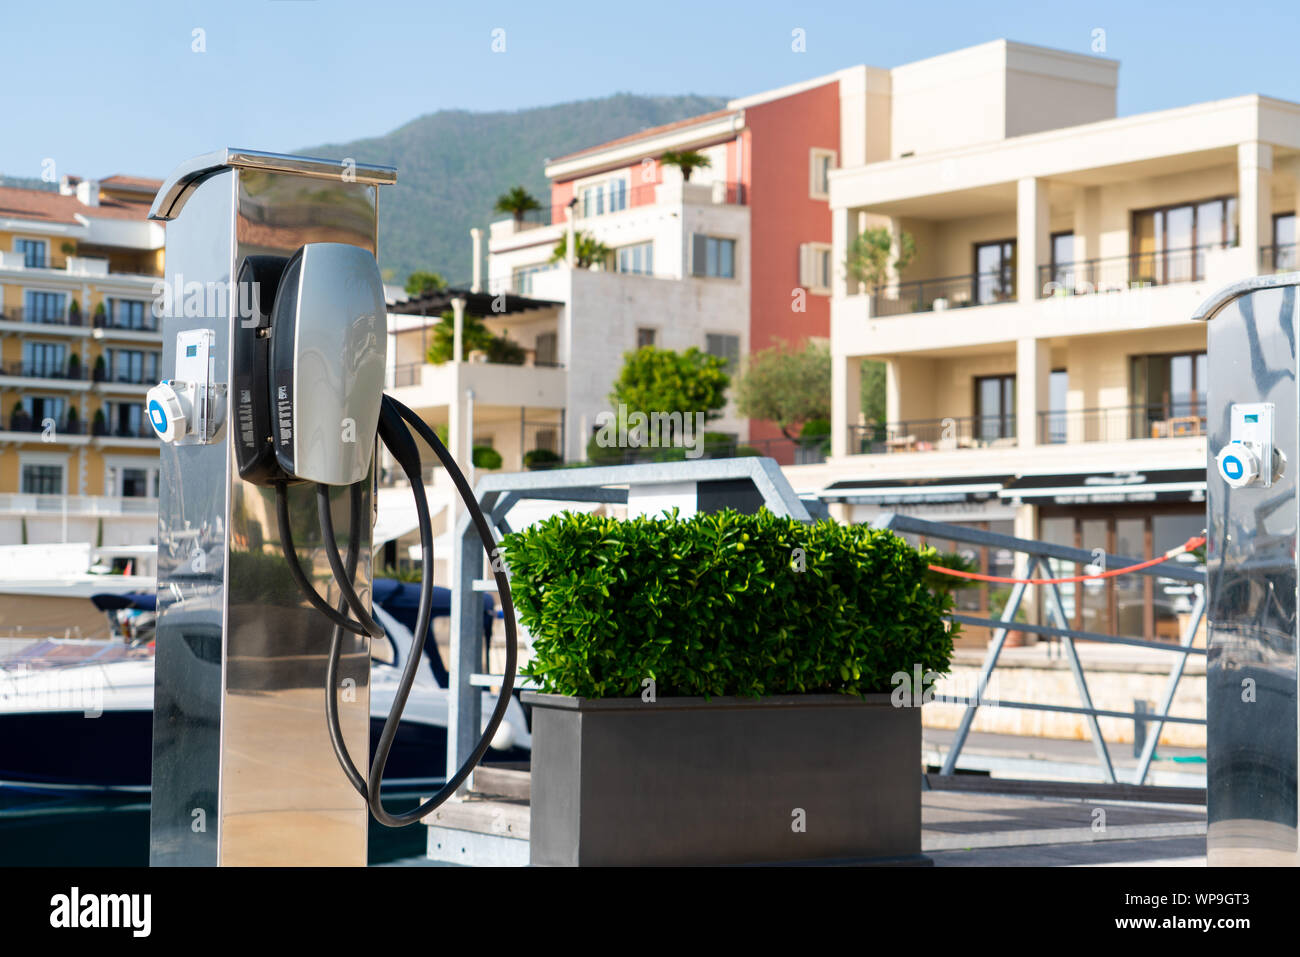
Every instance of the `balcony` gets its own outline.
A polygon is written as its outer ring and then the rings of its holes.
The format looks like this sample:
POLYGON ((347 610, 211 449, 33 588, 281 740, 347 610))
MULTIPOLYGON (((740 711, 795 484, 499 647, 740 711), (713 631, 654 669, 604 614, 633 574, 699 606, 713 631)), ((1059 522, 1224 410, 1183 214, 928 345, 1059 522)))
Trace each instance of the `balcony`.
POLYGON ((87 444, 91 428, 90 423, 83 419, 56 419, 46 416, 35 418, 26 411, 11 413, 5 425, 11 441, 71 442, 75 444, 87 444))
POLYGON ((53 314, 43 310, 28 310, 21 307, 7 308, 0 305, 0 322, 46 327, 51 331, 63 329, 74 329, 86 334, 90 327, 90 318, 82 313, 53 314))
POLYGON ((1278 244, 1261 247, 1260 253, 1261 271, 1264 274, 1288 272, 1295 271, 1297 267, 1296 244, 1278 244))
POLYGON ((996 271, 897 283, 878 288, 871 300, 871 314, 873 318, 1000 303, 1014 301, 1016 297, 1014 270, 1004 269, 996 271))
POLYGON ((21 514, 58 514, 101 516, 134 515, 145 517, 155 516, 157 512, 157 498, 15 493, 0 493, 0 513, 21 514))
POLYGON ((997 415, 908 420, 877 426, 849 426, 848 454, 874 454, 1016 447, 1017 442, 1015 413, 997 415))
POLYGON ((1045 412, 1039 413, 1039 443, 1044 444, 1058 444, 1088 442, 1113 442, 1143 439, 1193 437, 1205 435, 1207 423, 1204 403, 1175 403, 1168 405, 1130 406, 1045 412))
POLYGON ((38 379, 43 381, 51 388, 63 383, 72 388, 84 389, 90 378, 90 370, 78 365, 18 361, 16 362, 0 363, 0 378, 38 379))
POLYGON ((1154 253, 1137 253, 1126 256, 1093 259, 1039 267, 1039 295, 1044 298, 1059 295, 1081 295, 1122 291, 1130 289, 1202 281, 1207 278, 1207 260, 1217 252, 1233 248, 1223 244, 1209 244, 1154 253))
POLYGON ((88 256, 66 255, 60 260, 52 256, 40 262, 28 262, 26 255, 20 252, 0 251, 0 270, 17 270, 34 272, 45 278, 65 277, 78 279, 115 277, 149 279, 158 278, 162 275, 154 268, 139 272, 126 272, 119 270, 112 270, 108 259, 100 256, 88 256))

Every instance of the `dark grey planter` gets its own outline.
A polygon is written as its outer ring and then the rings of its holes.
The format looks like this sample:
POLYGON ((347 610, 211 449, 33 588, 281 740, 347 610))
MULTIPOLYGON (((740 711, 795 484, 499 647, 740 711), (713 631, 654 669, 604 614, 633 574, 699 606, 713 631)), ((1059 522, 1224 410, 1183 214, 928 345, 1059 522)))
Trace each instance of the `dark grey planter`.
POLYGON ((814 862, 927 863, 920 853, 921 709, 892 707, 888 693, 868 696, 818 695, 763 698, 661 698, 650 704, 638 698, 599 700, 526 692, 522 699, 532 707, 530 856, 532 865, 713 865, 814 862), (795 828, 801 810, 804 830, 795 828))

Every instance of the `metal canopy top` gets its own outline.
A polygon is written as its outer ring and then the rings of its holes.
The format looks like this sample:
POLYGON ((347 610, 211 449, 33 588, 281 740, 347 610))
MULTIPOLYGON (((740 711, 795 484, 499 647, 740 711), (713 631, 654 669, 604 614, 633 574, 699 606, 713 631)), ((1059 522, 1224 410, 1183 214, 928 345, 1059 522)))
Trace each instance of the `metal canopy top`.
POLYGON ((1251 277, 1232 284, 1220 290, 1206 300, 1196 309, 1191 318, 1200 321, 1210 321, 1219 312, 1232 301, 1246 294, 1260 290, 1290 286, 1300 286, 1300 272, 1291 272, 1265 276, 1251 277))
POLYGON ((233 168, 285 173, 373 185, 388 185, 396 182, 397 172, 393 167, 226 147, 188 160, 181 164, 169 174, 158 191, 149 215, 150 220, 167 221, 175 218, 192 192, 204 179, 224 169, 233 168))

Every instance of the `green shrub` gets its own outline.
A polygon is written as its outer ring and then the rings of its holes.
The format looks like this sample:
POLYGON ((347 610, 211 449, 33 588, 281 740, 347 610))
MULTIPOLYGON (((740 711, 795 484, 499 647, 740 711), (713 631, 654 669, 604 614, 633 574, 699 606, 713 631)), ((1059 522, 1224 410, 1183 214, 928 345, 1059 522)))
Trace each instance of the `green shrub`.
POLYGON ((525 468, 530 469, 548 468, 560 464, 562 460, 561 456, 548 448, 536 448, 524 454, 523 461, 525 468))
POLYGON ((499 452, 489 446, 479 446, 472 449, 472 464, 476 469, 494 470, 502 468, 503 460, 499 452))
POLYGON ((528 669, 544 691, 584 697, 623 697, 641 694, 645 678, 655 680, 656 694, 668 696, 767 695, 830 692, 859 694, 890 691, 895 672, 946 672, 954 638, 943 621, 953 598, 926 586, 926 565, 936 557, 933 547, 918 551, 888 531, 824 521, 809 525, 762 511, 754 516, 730 511, 679 518, 621 520, 589 514, 559 514, 505 538, 502 547, 512 578, 512 593, 520 619, 531 634, 535 656, 528 669))

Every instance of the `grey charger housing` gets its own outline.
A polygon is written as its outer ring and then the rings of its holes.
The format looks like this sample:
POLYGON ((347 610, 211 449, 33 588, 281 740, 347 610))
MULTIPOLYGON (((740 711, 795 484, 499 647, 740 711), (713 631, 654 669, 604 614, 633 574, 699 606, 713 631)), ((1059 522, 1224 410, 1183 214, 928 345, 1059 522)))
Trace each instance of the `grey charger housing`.
POLYGON ((387 321, 383 281, 375 258, 367 249, 343 243, 310 243, 300 248, 286 264, 272 310, 270 356, 270 405, 276 461, 285 474, 294 479, 330 485, 351 485, 365 478, 371 467, 386 371, 387 321))

